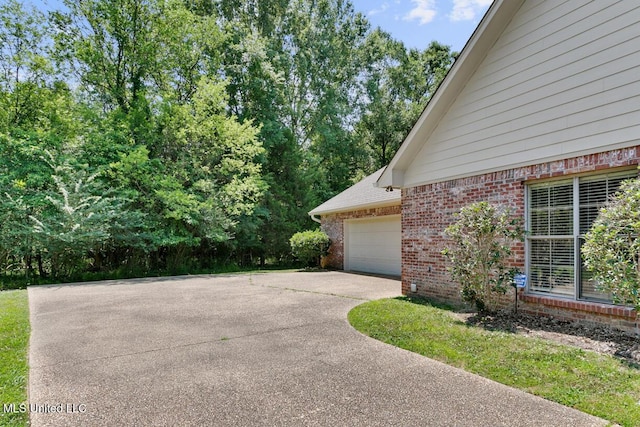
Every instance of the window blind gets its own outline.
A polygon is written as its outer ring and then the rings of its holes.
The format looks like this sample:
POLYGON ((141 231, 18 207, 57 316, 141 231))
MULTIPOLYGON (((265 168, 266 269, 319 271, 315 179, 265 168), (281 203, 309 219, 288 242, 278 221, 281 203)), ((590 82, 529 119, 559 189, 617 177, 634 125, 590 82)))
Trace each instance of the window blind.
POLYGON ((564 180, 530 186, 529 213, 529 251, 530 255, 529 264, 529 277, 530 289, 535 291, 563 295, 571 295, 574 291, 573 213, 574 209, 573 194, 573 180, 564 180))
POLYGON ((592 226, 600 211, 610 197, 618 191, 623 181, 637 176, 637 171, 631 170, 541 183, 528 186, 528 233, 527 237, 528 257, 529 289, 533 291, 588 300, 611 301, 611 296, 597 290, 597 285, 583 265, 580 255, 580 248, 584 241, 584 236, 592 226))
POLYGON ((538 236, 573 235, 573 183, 570 181, 553 185, 544 185, 532 187, 530 193, 530 234, 538 236))

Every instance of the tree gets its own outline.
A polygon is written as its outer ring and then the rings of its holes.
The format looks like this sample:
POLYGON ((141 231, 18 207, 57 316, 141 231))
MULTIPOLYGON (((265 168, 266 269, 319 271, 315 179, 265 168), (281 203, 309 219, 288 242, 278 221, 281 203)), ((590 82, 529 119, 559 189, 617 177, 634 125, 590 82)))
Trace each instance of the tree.
POLYGON ((456 216, 457 221, 445 229, 445 233, 451 238, 453 244, 442 252, 452 265, 448 268, 453 279, 460 284, 462 300, 474 303, 479 311, 492 311, 496 309, 496 294, 505 294, 518 269, 509 268, 507 261, 510 254, 512 245, 515 241, 523 239, 523 234, 517 220, 511 218, 508 212, 500 210, 486 202, 477 202, 462 208, 456 216))
POLYGON ((144 99, 145 92, 159 75, 158 71, 160 67, 157 32, 154 24, 158 22, 161 12, 158 4, 154 1, 112 0, 103 1, 90 0, 81 2, 66 1, 65 4, 70 12, 66 14, 59 12, 54 14, 59 49, 65 54, 70 67, 85 89, 94 95, 109 109, 119 108, 126 113, 137 107, 140 101, 144 99))
POLYGON ((241 121, 252 120, 261 126, 259 137, 266 151, 263 160, 263 173, 269 187, 260 210, 259 238, 246 240, 245 245, 249 252, 280 259, 289 254, 288 235, 311 225, 307 212, 316 205, 352 184, 352 179, 360 168, 359 150, 351 131, 357 110, 359 79, 363 66, 357 55, 368 27, 366 20, 355 12, 349 2, 340 0, 278 0, 254 1, 223 0, 214 4, 207 2, 192 2, 192 9, 198 13, 219 15, 227 33, 223 49, 223 73, 228 80, 229 108, 241 121))
POLYGON ((129 193, 138 211, 147 213, 156 255, 155 264, 161 267, 167 265, 183 268, 191 263, 191 250, 207 253, 214 245, 229 244, 234 239, 240 223, 244 225, 249 221, 265 190, 265 183, 261 176, 261 167, 258 161, 264 150, 256 137, 257 130, 250 122, 240 123, 233 117, 227 117, 225 112, 226 94, 223 84, 202 77, 189 102, 167 106, 157 119, 162 128, 163 157, 151 158, 150 152, 145 146, 139 146, 127 153, 122 153, 119 160, 111 164, 110 177, 115 188, 129 193))
POLYGON ((55 15, 58 43, 89 102, 86 116, 90 133, 80 151, 83 160, 109 166, 107 176, 112 186, 132 201, 130 208, 145 215, 149 237, 147 249, 154 260, 151 264, 160 268, 170 265, 183 268, 193 262, 195 249, 227 243, 235 237, 237 223, 249 224, 265 187, 259 162, 264 149, 256 138, 256 129, 250 120, 241 123, 229 114, 225 83, 217 74, 220 67, 219 45, 225 39, 214 16, 198 15, 187 9, 181 1, 90 0, 85 2, 68 2, 69 13, 55 15), (101 111, 93 106, 103 106, 101 111))
POLYGON ((392 39, 388 33, 377 29, 368 35, 367 42, 363 51, 364 63, 368 64, 366 76, 363 82, 365 98, 369 101, 362 106, 361 118, 356 127, 356 134, 371 158, 371 165, 368 173, 387 165, 416 121, 448 70, 457 55, 449 47, 434 41, 423 51, 412 49, 407 50, 401 42, 392 39))
POLYGON ((8 133, 14 136, 26 133, 39 133, 42 138, 59 139, 75 133, 76 127, 69 113, 74 110, 74 103, 67 83, 58 78, 54 63, 54 53, 51 45, 52 29, 42 12, 32 6, 27 7, 15 0, 10 0, 0 5, 0 133, 8 133))
POLYGON ((37 9, 21 5, 18 0, 8 0, 0 6, 0 191, 0 268, 6 271, 67 276, 75 272, 124 270, 128 274, 144 274, 152 270, 187 271, 219 262, 290 259, 289 236, 312 225, 306 212, 353 183, 391 155, 409 111, 407 95, 397 96, 398 86, 426 91, 428 84, 412 64, 422 64, 391 39, 369 42, 369 22, 346 0, 192 0, 65 0, 66 8, 45 15, 37 9), (117 207, 118 218, 107 215, 117 207), (96 233, 85 232, 90 225, 96 233))
POLYGON ((599 290, 610 293, 615 303, 632 305, 640 311, 640 179, 634 179, 623 182, 620 187, 619 192, 612 196, 606 205, 600 212, 586 236, 581 249, 586 269, 591 272, 592 276, 599 290))
POLYGON ((21 272, 28 276, 33 276, 36 259, 41 268, 41 254, 36 248, 30 216, 42 214, 48 204, 46 197, 55 185, 51 177, 51 169, 43 155, 45 149, 56 150, 57 146, 45 135, 34 131, 28 132, 12 129, 12 135, 0 133, 0 189, 0 240, 0 268, 7 273, 21 272))
POLYGON ((189 12, 181 1, 137 0, 88 0, 83 2, 65 1, 69 13, 56 12, 52 15, 56 33, 56 40, 60 58, 65 58, 67 65, 88 96, 106 111, 116 111, 123 115, 135 144, 145 144, 154 153, 155 136, 153 126, 153 108, 159 108, 158 101, 185 102, 193 95, 200 77, 215 72, 219 64, 217 49, 223 37, 213 17, 201 17, 189 12))
POLYGON ((76 273, 85 270, 93 259, 94 267, 99 258, 102 247, 112 241, 125 241, 130 233, 138 233, 138 221, 127 211, 126 200, 119 198, 100 181, 97 173, 91 173, 86 165, 80 165, 47 151, 38 150, 40 163, 32 161, 29 179, 14 179, 12 184, 0 198, 1 235, 0 240, 0 264, 7 273, 23 271, 29 280, 35 275, 35 263, 41 277, 50 275, 55 278, 67 278, 76 273), (41 184, 36 188, 37 180, 42 180, 41 184), (34 168, 34 164, 41 165, 40 169, 34 168))
POLYGON ((13 196, 9 192, 5 192, 0 198, 0 221, 2 221, 0 228, 0 271, 6 275, 20 274, 24 272, 28 279, 33 274, 33 244, 32 231, 28 225, 29 215, 30 210, 22 198, 13 196))
MULTIPOLYGON (((176 147, 171 159, 178 167, 174 173, 184 189, 210 207, 207 211, 218 209, 225 214, 230 221, 234 222, 243 216, 251 215, 256 205, 260 201, 266 185, 261 177, 261 165, 256 161, 263 153, 263 147, 257 139, 257 130, 250 121, 240 122, 234 117, 227 117, 225 110, 227 97, 224 85, 202 77, 190 102, 167 109, 162 119, 166 147, 176 147)), ((207 238, 220 241, 224 235, 223 228, 217 228, 214 223, 208 223, 202 231, 207 238)))
POLYGON ((46 196, 47 205, 40 215, 28 215, 33 225, 32 229, 36 248, 47 256, 51 267, 51 275, 56 278, 66 278, 87 268, 83 265, 91 252, 96 252, 100 246, 109 240, 112 235, 113 224, 118 221, 125 202, 108 196, 108 189, 97 180, 97 175, 88 173, 86 169, 77 166, 73 167, 68 163, 59 163, 50 153, 46 153, 48 162, 53 169, 52 178, 57 189, 46 196))
POLYGON ((45 90, 45 81, 51 73, 52 69, 45 52, 45 41, 48 29, 43 14, 33 7, 27 10, 17 0, 10 0, 0 6, 0 130, 12 127, 25 127, 29 124, 33 124, 43 101, 41 91, 45 90))

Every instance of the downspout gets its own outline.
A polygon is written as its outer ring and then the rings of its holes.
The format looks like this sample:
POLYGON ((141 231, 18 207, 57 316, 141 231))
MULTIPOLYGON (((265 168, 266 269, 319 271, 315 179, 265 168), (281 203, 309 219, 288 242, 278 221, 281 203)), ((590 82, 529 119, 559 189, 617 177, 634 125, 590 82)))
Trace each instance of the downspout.
POLYGON ((316 217, 316 215, 314 214, 310 214, 311 219, 316 222, 320 224, 321 224, 321 222, 320 218, 316 217))

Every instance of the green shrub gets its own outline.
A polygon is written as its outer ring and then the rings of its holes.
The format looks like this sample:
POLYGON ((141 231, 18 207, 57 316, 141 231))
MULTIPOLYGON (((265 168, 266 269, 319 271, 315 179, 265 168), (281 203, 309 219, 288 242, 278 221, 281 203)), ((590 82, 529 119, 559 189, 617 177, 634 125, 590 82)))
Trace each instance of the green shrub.
POLYGON ((615 194, 601 210, 591 229, 585 236, 585 242, 581 249, 586 268, 590 271, 598 289, 611 294, 615 303, 635 305, 636 310, 640 310, 640 238, 640 179, 627 180, 621 184, 619 192, 615 194))
POLYGON ((461 285, 461 298, 465 301, 475 304, 479 311, 491 311, 495 309, 496 294, 505 294, 518 269, 507 267, 507 259, 511 253, 511 246, 517 240, 523 240, 523 233, 518 220, 511 218, 508 212, 500 210, 486 202, 478 202, 462 208, 460 212, 456 214, 457 222, 446 228, 445 232, 451 239, 453 244, 442 252, 451 263, 449 270, 453 279, 461 285))
POLYGON ((306 263, 310 266, 320 266, 320 261, 322 256, 326 255, 330 245, 330 239, 327 234, 320 230, 308 230, 310 231, 299 232, 293 235, 290 239, 290 245, 292 250, 292 254, 301 261, 306 263))

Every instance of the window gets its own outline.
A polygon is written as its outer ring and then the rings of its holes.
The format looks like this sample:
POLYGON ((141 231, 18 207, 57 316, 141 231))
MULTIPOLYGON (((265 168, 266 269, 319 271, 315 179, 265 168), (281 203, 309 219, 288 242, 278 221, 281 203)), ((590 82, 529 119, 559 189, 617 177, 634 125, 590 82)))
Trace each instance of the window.
POLYGON ((586 300, 611 301, 610 296, 597 290, 587 271, 583 268, 580 251, 585 234, 590 228, 608 197, 617 191, 622 181, 638 176, 635 171, 619 172, 532 184, 528 186, 527 239, 527 268, 529 280, 529 291, 586 300))

